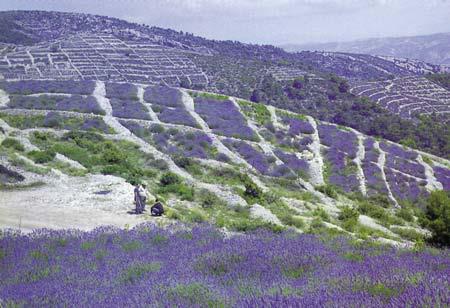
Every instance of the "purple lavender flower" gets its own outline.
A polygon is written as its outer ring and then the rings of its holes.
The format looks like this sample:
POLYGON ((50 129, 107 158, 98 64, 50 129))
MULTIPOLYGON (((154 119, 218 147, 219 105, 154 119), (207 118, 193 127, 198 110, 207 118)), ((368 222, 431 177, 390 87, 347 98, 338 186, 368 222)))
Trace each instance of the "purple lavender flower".
POLYGON ((195 100, 195 111, 203 118, 214 133, 229 137, 234 137, 246 140, 257 140, 258 138, 251 128, 247 124, 245 119, 232 102, 228 100, 221 101, 210 98, 198 97, 195 100))
POLYGON ((86 80, 80 81, 57 81, 35 80, 24 80, 18 81, 0 82, 0 88, 5 90, 7 93, 11 94, 24 95, 42 93, 62 93, 84 95, 90 95, 93 93, 95 86, 95 82, 86 80))

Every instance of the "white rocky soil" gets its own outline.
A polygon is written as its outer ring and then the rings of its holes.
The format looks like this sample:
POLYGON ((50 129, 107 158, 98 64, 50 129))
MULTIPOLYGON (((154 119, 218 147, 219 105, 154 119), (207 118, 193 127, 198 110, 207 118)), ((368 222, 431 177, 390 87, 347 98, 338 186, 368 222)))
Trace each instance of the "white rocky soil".
POLYGON ((43 228, 62 229, 75 228, 83 230, 90 230, 103 225, 111 225, 122 228, 128 225, 132 226, 146 221, 146 216, 127 214, 134 209, 133 198, 133 188, 130 184, 126 183, 124 179, 108 175, 88 175, 84 177, 70 177, 70 180, 63 180, 57 177, 47 185, 18 191, 12 190, 0 191, 0 228, 13 228, 28 232, 35 228, 43 228))
POLYGON ((360 191, 364 196, 367 195, 366 181, 362 166, 362 160, 363 162, 365 156, 364 137, 362 134, 357 131, 353 129, 350 130, 355 133, 357 137, 358 143, 358 148, 356 158, 352 161, 356 164, 357 168, 357 178, 359 182, 359 187, 360 191))
POLYGON ((384 170, 386 159, 386 153, 380 148, 379 143, 380 142, 376 141, 374 143, 374 148, 380 153, 379 156, 377 164, 381 171, 381 176, 387 188, 388 192, 388 196, 390 200, 394 203, 395 207, 400 207, 397 201, 393 195, 391 191, 390 186, 386 178, 386 175, 384 170))
POLYGON ((275 224, 276 225, 282 225, 281 221, 269 210, 266 208, 258 204, 253 204, 250 209, 250 216, 254 218, 258 218, 263 220, 264 221, 275 224))
POLYGON ((308 121, 312 126, 314 128, 314 132, 311 136, 313 142, 309 147, 313 154, 313 158, 309 161, 311 166, 310 171, 310 182, 314 185, 323 185, 324 183, 323 173, 324 165, 323 158, 321 154, 321 150, 320 139, 318 132, 317 124, 315 120, 311 117, 307 116, 308 121))
POLYGON ((443 188, 442 184, 435 178, 433 168, 428 164, 424 161, 422 155, 418 155, 417 160, 424 168, 425 170, 425 174, 427 183, 426 186, 427 190, 431 191, 434 190, 442 190, 443 188))
POLYGON ((4 90, 0 89, 0 108, 3 107, 7 107, 8 104, 10 100, 9 101, 9 96, 7 94, 4 90))

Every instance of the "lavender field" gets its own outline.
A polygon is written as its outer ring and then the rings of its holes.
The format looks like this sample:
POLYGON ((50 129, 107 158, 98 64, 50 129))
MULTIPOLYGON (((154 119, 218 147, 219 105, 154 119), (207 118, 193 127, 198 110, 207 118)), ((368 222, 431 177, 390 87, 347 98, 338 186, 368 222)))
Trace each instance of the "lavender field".
POLYGON ((448 307, 450 295, 448 278, 450 274, 450 250, 401 250, 372 243, 361 244, 348 238, 301 234, 291 231, 276 233, 260 230, 256 232, 229 237, 207 225, 199 225, 190 229, 178 224, 164 230, 145 223, 129 231, 105 227, 86 233, 79 231, 58 231, 38 230, 28 236, 5 232, 0 240, 0 297, 6 307, 27 306, 83 306, 87 307, 110 306, 129 306, 230 307, 338 307, 448 307))

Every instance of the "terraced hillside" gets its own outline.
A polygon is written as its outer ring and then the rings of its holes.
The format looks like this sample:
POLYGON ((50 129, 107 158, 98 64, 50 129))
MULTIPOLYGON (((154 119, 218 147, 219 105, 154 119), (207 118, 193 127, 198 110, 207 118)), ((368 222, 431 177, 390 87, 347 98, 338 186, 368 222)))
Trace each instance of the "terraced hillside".
POLYGON ((356 83, 349 91, 359 96, 366 96, 379 104, 385 108, 405 118, 412 118, 416 115, 421 114, 448 114, 450 111, 450 92, 444 88, 434 83, 423 77, 410 77, 396 78, 392 80, 387 80, 375 82, 370 82, 356 83))
MULTIPOLYGON (((294 219, 309 221, 319 212, 333 228, 339 228, 338 214, 342 205, 355 203, 354 194, 365 196, 385 205, 386 216, 396 212, 392 209, 411 204, 418 204, 434 189, 450 189, 449 161, 408 149, 393 143, 365 136, 354 130, 315 120, 310 117, 225 96, 160 86, 144 86, 136 84, 86 81, 19 81, 0 83, 0 120, 2 136, 2 186, 9 187, 32 185, 37 182, 50 183, 58 190, 60 178, 78 176, 65 183, 80 183, 78 187, 69 189, 72 203, 76 203, 75 191, 95 205, 103 197, 112 204, 99 207, 124 215, 126 208, 132 207, 127 186, 109 178, 110 184, 102 183, 100 174, 118 176, 130 182, 143 179, 148 182, 152 191, 163 196, 173 208, 169 217, 189 217, 195 220, 208 219, 233 230, 245 217, 276 225, 303 225, 294 219), (259 202, 261 194, 270 195, 269 201, 259 202), (120 187, 121 195, 111 187, 120 187), (115 200, 107 196, 111 193, 119 199, 115 200), (91 181, 95 187, 88 188, 91 181)), ((389 238, 398 239, 398 235, 367 216, 360 215, 360 223, 374 228, 389 238)), ((18 201, 14 192, 9 194, 10 202, 18 201)), ((46 210, 55 210, 49 205, 46 210)))
MULTIPOLYGON (((30 11, 1 12, 0 19, 10 26, 2 30, 3 42, 7 44, 0 60, 0 75, 9 80, 36 79, 89 80, 113 81, 150 84, 162 84, 205 90, 249 99, 269 75, 273 76, 283 87, 285 82, 311 75, 319 80, 331 73, 347 79, 353 84, 360 85, 369 82, 380 81, 387 82, 391 79, 414 78, 426 73, 440 73, 441 67, 418 61, 359 54, 324 52, 311 52, 289 53, 277 47, 244 44, 239 42, 208 40, 191 34, 141 25, 103 16, 69 13, 30 11)), ((405 118, 416 114, 441 113, 446 112, 448 105, 445 97, 441 99, 441 90, 429 86, 430 99, 409 92, 399 95, 407 95, 406 106, 400 103, 389 104, 388 110, 405 118)), ((317 102, 324 98, 316 94, 310 101, 317 102)), ((278 103, 281 98, 274 97, 266 101, 278 103)), ((298 104, 289 96, 290 104, 298 104)), ((330 90, 326 87, 321 89, 324 93, 330 90)))

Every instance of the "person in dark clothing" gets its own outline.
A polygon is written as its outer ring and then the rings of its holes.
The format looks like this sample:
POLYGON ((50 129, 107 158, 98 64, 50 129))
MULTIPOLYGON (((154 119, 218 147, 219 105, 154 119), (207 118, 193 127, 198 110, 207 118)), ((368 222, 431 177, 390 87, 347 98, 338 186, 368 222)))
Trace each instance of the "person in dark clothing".
POLYGON ((156 198, 156 202, 151 208, 151 215, 154 216, 160 216, 164 213, 164 209, 162 203, 157 199, 156 198))

